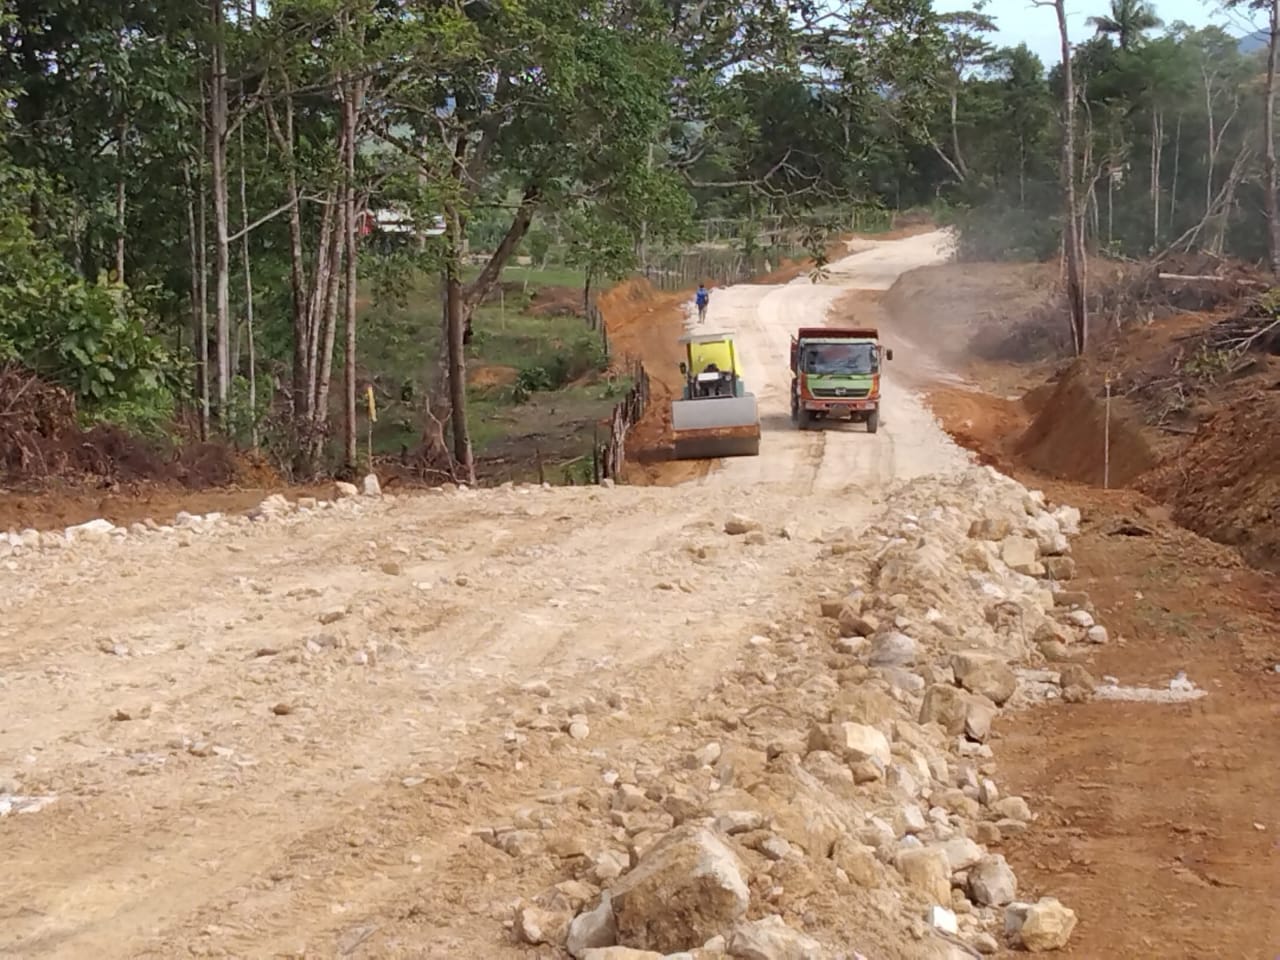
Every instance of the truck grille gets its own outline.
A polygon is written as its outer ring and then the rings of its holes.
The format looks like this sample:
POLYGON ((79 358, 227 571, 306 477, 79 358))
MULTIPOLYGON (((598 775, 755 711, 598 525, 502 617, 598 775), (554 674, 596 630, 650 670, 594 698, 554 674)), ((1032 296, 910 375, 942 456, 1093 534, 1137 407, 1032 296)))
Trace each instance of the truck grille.
POLYGON ((862 387, 860 388, 816 388, 812 390, 812 394, 815 398, 828 399, 863 399, 869 395, 869 388, 862 387))

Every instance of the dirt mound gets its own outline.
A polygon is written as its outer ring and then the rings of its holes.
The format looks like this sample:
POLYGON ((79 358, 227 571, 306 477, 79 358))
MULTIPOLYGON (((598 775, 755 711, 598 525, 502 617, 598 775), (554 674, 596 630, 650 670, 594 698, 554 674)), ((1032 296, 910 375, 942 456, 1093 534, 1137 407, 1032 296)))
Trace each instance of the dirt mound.
MULTIPOLYGON (((237 484, 259 488, 277 488, 281 478, 261 457, 241 454, 219 443, 202 443, 174 446, 136 436, 113 424, 99 424, 86 428, 80 424, 73 396, 63 388, 40 380, 18 366, 0 368, 0 485, 29 493, 48 492, 53 499, 46 507, 29 498, 17 503, 7 501, 0 513, 12 523, 29 524, 35 516, 55 518, 84 512, 77 489, 115 492, 127 487, 131 496, 143 496, 142 488, 171 488, 185 491, 208 490, 237 484)), ((87 498, 98 503, 96 494, 87 498)))
POLYGON ((1178 456, 1171 458, 1134 484, 1139 490, 1170 504, 1176 521, 1209 538, 1238 547, 1251 563, 1274 570, 1280 566, 1280 434, 1280 393, 1260 393, 1233 403, 1204 423, 1178 456))
MULTIPOLYGON (((1089 386, 1085 372, 1080 364, 1074 363, 1063 373, 1050 396, 1046 398, 1028 429, 1016 442, 1014 449, 1031 468, 1054 477, 1101 485, 1104 478, 1106 415, 1104 403, 1089 386)), ((1113 399, 1109 435, 1110 463, 1110 485, 1125 486, 1156 465, 1156 458, 1139 429, 1130 422, 1121 401, 1113 399)))
MULTIPOLYGON (((177 480, 178 470, 148 444, 111 425, 97 425, 85 430, 79 423, 74 397, 65 389, 43 381, 17 366, 0 369, 0 396, 7 398, 0 410, 0 481, 11 484, 43 483, 52 480, 80 481, 94 478, 110 482, 150 479, 177 480)), ((192 467, 208 466, 206 455, 194 457, 192 467)))
POLYGON ((954 388, 938 388, 927 394, 927 403, 948 434, 962 446, 973 452, 981 463, 991 466, 1013 476, 1013 455, 1009 448, 1011 440, 1020 436, 1030 422, 1025 403, 993 396, 979 391, 954 388))

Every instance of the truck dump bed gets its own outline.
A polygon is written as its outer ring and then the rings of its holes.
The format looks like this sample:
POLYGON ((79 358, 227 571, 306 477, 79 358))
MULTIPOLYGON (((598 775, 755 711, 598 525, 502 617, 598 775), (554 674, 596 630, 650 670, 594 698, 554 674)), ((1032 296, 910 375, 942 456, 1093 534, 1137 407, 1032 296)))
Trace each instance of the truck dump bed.
POLYGON ((879 339, 877 328, 829 327, 803 327, 798 330, 792 340, 809 339, 879 339))

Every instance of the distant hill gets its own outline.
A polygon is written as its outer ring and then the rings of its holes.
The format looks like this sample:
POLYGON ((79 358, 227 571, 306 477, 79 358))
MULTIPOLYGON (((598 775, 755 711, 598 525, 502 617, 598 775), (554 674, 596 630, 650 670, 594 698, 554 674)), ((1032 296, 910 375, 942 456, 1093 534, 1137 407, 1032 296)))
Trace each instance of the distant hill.
POLYGON ((1246 54, 1250 54, 1265 50, 1267 48, 1269 40, 1269 30, 1259 30, 1240 38, 1238 46, 1241 53, 1246 54))

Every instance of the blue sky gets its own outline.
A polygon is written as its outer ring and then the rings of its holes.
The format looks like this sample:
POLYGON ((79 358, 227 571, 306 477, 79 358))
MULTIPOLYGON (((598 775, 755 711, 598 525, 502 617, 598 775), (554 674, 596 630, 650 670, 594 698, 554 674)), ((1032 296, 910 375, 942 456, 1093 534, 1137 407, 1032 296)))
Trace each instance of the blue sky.
MULTIPOLYGON (((996 19, 1000 31, 995 41, 1001 45, 1015 45, 1023 41, 1050 66, 1060 59, 1056 20, 1052 7, 1035 7, 1027 0, 991 0, 983 11, 996 19)), ((1180 20, 1197 27, 1219 24, 1233 34, 1242 35, 1250 31, 1250 23, 1243 14, 1223 12, 1221 4, 1215 0, 1152 0, 1157 13, 1167 24, 1180 20)), ((1107 13, 1109 0, 1067 0, 1068 32, 1073 43, 1087 38, 1094 31, 1084 23, 1088 17, 1107 13)), ((940 12, 966 8, 970 5, 962 0, 935 0, 934 7, 940 12)))

